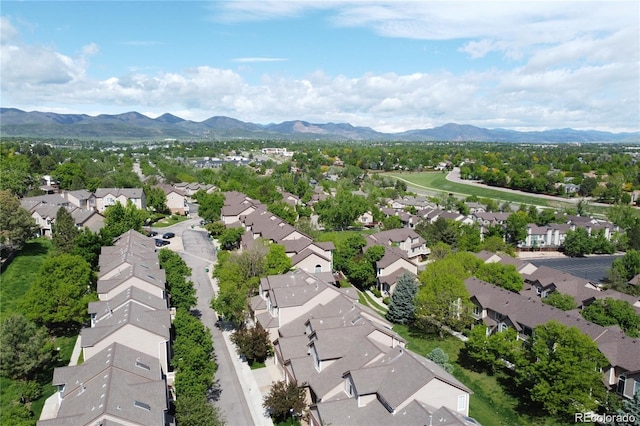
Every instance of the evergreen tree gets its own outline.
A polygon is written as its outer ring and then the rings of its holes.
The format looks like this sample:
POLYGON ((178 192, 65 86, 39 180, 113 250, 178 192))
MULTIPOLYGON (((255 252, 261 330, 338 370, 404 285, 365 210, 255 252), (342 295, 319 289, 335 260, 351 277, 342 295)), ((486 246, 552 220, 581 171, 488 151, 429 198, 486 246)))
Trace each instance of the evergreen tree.
POLYGON ((616 418, 610 423, 607 425, 614 426, 640 426, 640 391, 637 391, 634 396, 632 400, 625 399, 622 404, 622 408, 613 413, 614 415, 619 416, 620 421, 616 418))
POLYGON ((21 206, 19 199, 8 190, 0 191, 0 243, 8 245, 20 250, 24 245, 27 239, 33 237, 37 230, 35 222, 28 211, 21 206))
POLYGON ((391 322, 404 324, 413 320, 415 307, 414 299, 418 289, 418 284, 416 278, 408 272, 401 275, 398 280, 394 293, 392 294, 391 301, 386 317, 391 322))
POLYGON ((75 222, 69 211, 65 207, 60 207, 57 212, 55 221, 52 227, 52 241, 56 254, 72 253, 75 246, 75 240, 80 231, 75 227, 75 222))
POLYGON ((0 375, 16 379, 32 379, 52 361, 53 348, 46 329, 37 327, 34 323, 29 321, 23 315, 13 315, 4 320, 0 328, 0 375))
POLYGON ((440 348, 438 347, 434 349, 429 353, 426 357, 441 367, 449 373, 452 373, 454 368, 452 364, 449 363, 449 356, 440 348))

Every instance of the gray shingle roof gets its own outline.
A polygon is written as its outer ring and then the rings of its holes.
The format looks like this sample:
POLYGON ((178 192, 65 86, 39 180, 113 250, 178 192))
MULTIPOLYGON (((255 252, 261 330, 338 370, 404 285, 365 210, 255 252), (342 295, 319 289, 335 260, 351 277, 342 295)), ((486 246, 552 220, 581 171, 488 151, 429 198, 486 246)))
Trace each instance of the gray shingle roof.
POLYGON ((141 329, 156 335, 166 340, 169 340, 171 323, 169 309, 157 310, 151 309, 134 302, 130 301, 113 310, 111 314, 105 315, 91 328, 85 328, 80 331, 82 347, 89 347, 93 346, 118 330, 128 325, 141 329))
POLYGON ((110 417, 114 424, 118 424, 118 419, 127 424, 146 425, 160 425, 165 423, 164 415, 168 407, 166 385, 161 372, 158 359, 115 342, 78 366, 58 368, 54 370, 53 385, 65 384, 63 399, 56 418, 38 422, 38 425, 85 425, 92 424, 106 416, 110 417))

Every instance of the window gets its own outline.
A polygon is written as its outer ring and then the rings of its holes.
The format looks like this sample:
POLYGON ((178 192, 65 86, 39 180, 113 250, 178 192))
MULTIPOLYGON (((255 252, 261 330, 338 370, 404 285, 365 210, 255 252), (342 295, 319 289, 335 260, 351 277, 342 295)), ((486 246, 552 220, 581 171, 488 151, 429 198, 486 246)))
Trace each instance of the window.
POLYGON ((322 272, 322 266, 318 264, 319 265, 315 265, 315 273, 319 273, 322 272))
POLYGON ((502 314, 496 311, 495 313, 494 311, 494 318, 499 321, 500 320, 504 317, 502 314))
POLYGON ((636 381, 635 380, 633 394, 632 396, 635 396, 639 391, 640 393, 640 382, 636 381))
POLYGON ((134 402, 134 406, 149 411, 151 410, 151 406, 149 404, 136 400, 134 402))
POLYGON ((474 305, 473 312, 474 316, 478 317, 479 318, 481 317, 483 309, 480 306, 474 305))
POLYGON ((502 332, 508 330, 509 326, 505 323, 501 322, 499 325, 499 331, 502 332))
POLYGON ((466 411, 466 399, 467 395, 465 394, 463 394, 458 396, 457 409, 457 411, 466 411))
POLYGON ((617 393, 622 394, 624 393, 624 391, 626 383, 626 376, 621 375, 618 380, 617 389, 617 393))

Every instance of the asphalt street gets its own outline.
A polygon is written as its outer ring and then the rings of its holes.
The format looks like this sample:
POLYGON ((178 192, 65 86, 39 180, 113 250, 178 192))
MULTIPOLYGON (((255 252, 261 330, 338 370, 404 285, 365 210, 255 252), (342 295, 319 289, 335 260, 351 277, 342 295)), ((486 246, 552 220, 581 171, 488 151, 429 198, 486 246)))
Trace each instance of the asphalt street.
POLYGON ((194 215, 191 219, 167 228, 157 228, 160 232, 167 231, 175 232, 176 236, 169 247, 178 253, 192 270, 191 279, 195 285, 198 301, 196 308, 200 314, 200 318, 204 325, 208 327, 212 335, 216 362, 218 366, 215 376, 217 395, 216 405, 221 411, 227 424, 245 426, 254 424, 245 396, 231 359, 231 355, 223 337, 221 330, 215 326, 217 319, 216 313, 210 308, 210 302, 213 296, 213 290, 209 276, 211 272, 216 259, 216 253, 206 231, 198 226, 200 218, 194 215))

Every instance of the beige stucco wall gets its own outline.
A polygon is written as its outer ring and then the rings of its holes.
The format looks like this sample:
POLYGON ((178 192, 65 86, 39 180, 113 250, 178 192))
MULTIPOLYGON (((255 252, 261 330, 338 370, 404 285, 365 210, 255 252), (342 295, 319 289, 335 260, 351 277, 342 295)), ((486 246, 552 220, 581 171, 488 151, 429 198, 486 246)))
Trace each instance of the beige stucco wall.
POLYGON ((401 404, 395 408, 397 413, 414 399, 421 402, 428 404, 435 407, 445 406, 450 409, 463 415, 468 416, 469 398, 469 394, 458 388, 448 384, 436 378, 434 378, 408 398, 401 404), (458 395, 466 395, 466 402, 464 410, 458 410, 458 395))
POLYGON ((313 254, 308 256, 300 262, 293 266, 298 269, 301 269, 309 273, 314 273, 316 272, 315 268, 316 264, 321 266, 321 272, 331 272, 331 262, 315 254, 313 254))
POLYGON ((91 347, 84 347, 84 356, 85 360, 91 357, 115 342, 124 345, 153 357, 158 358, 162 369, 165 374, 168 372, 168 363, 166 347, 167 343, 164 338, 132 325, 128 324, 119 329, 91 347))
POLYGON ((134 286, 153 295, 157 297, 164 298, 164 289, 152 284, 145 281, 137 277, 131 277, 113 289, 105 293, 98 293, 99 300, 110 300, 121 292, 126 290, 130 287, 134 286))

